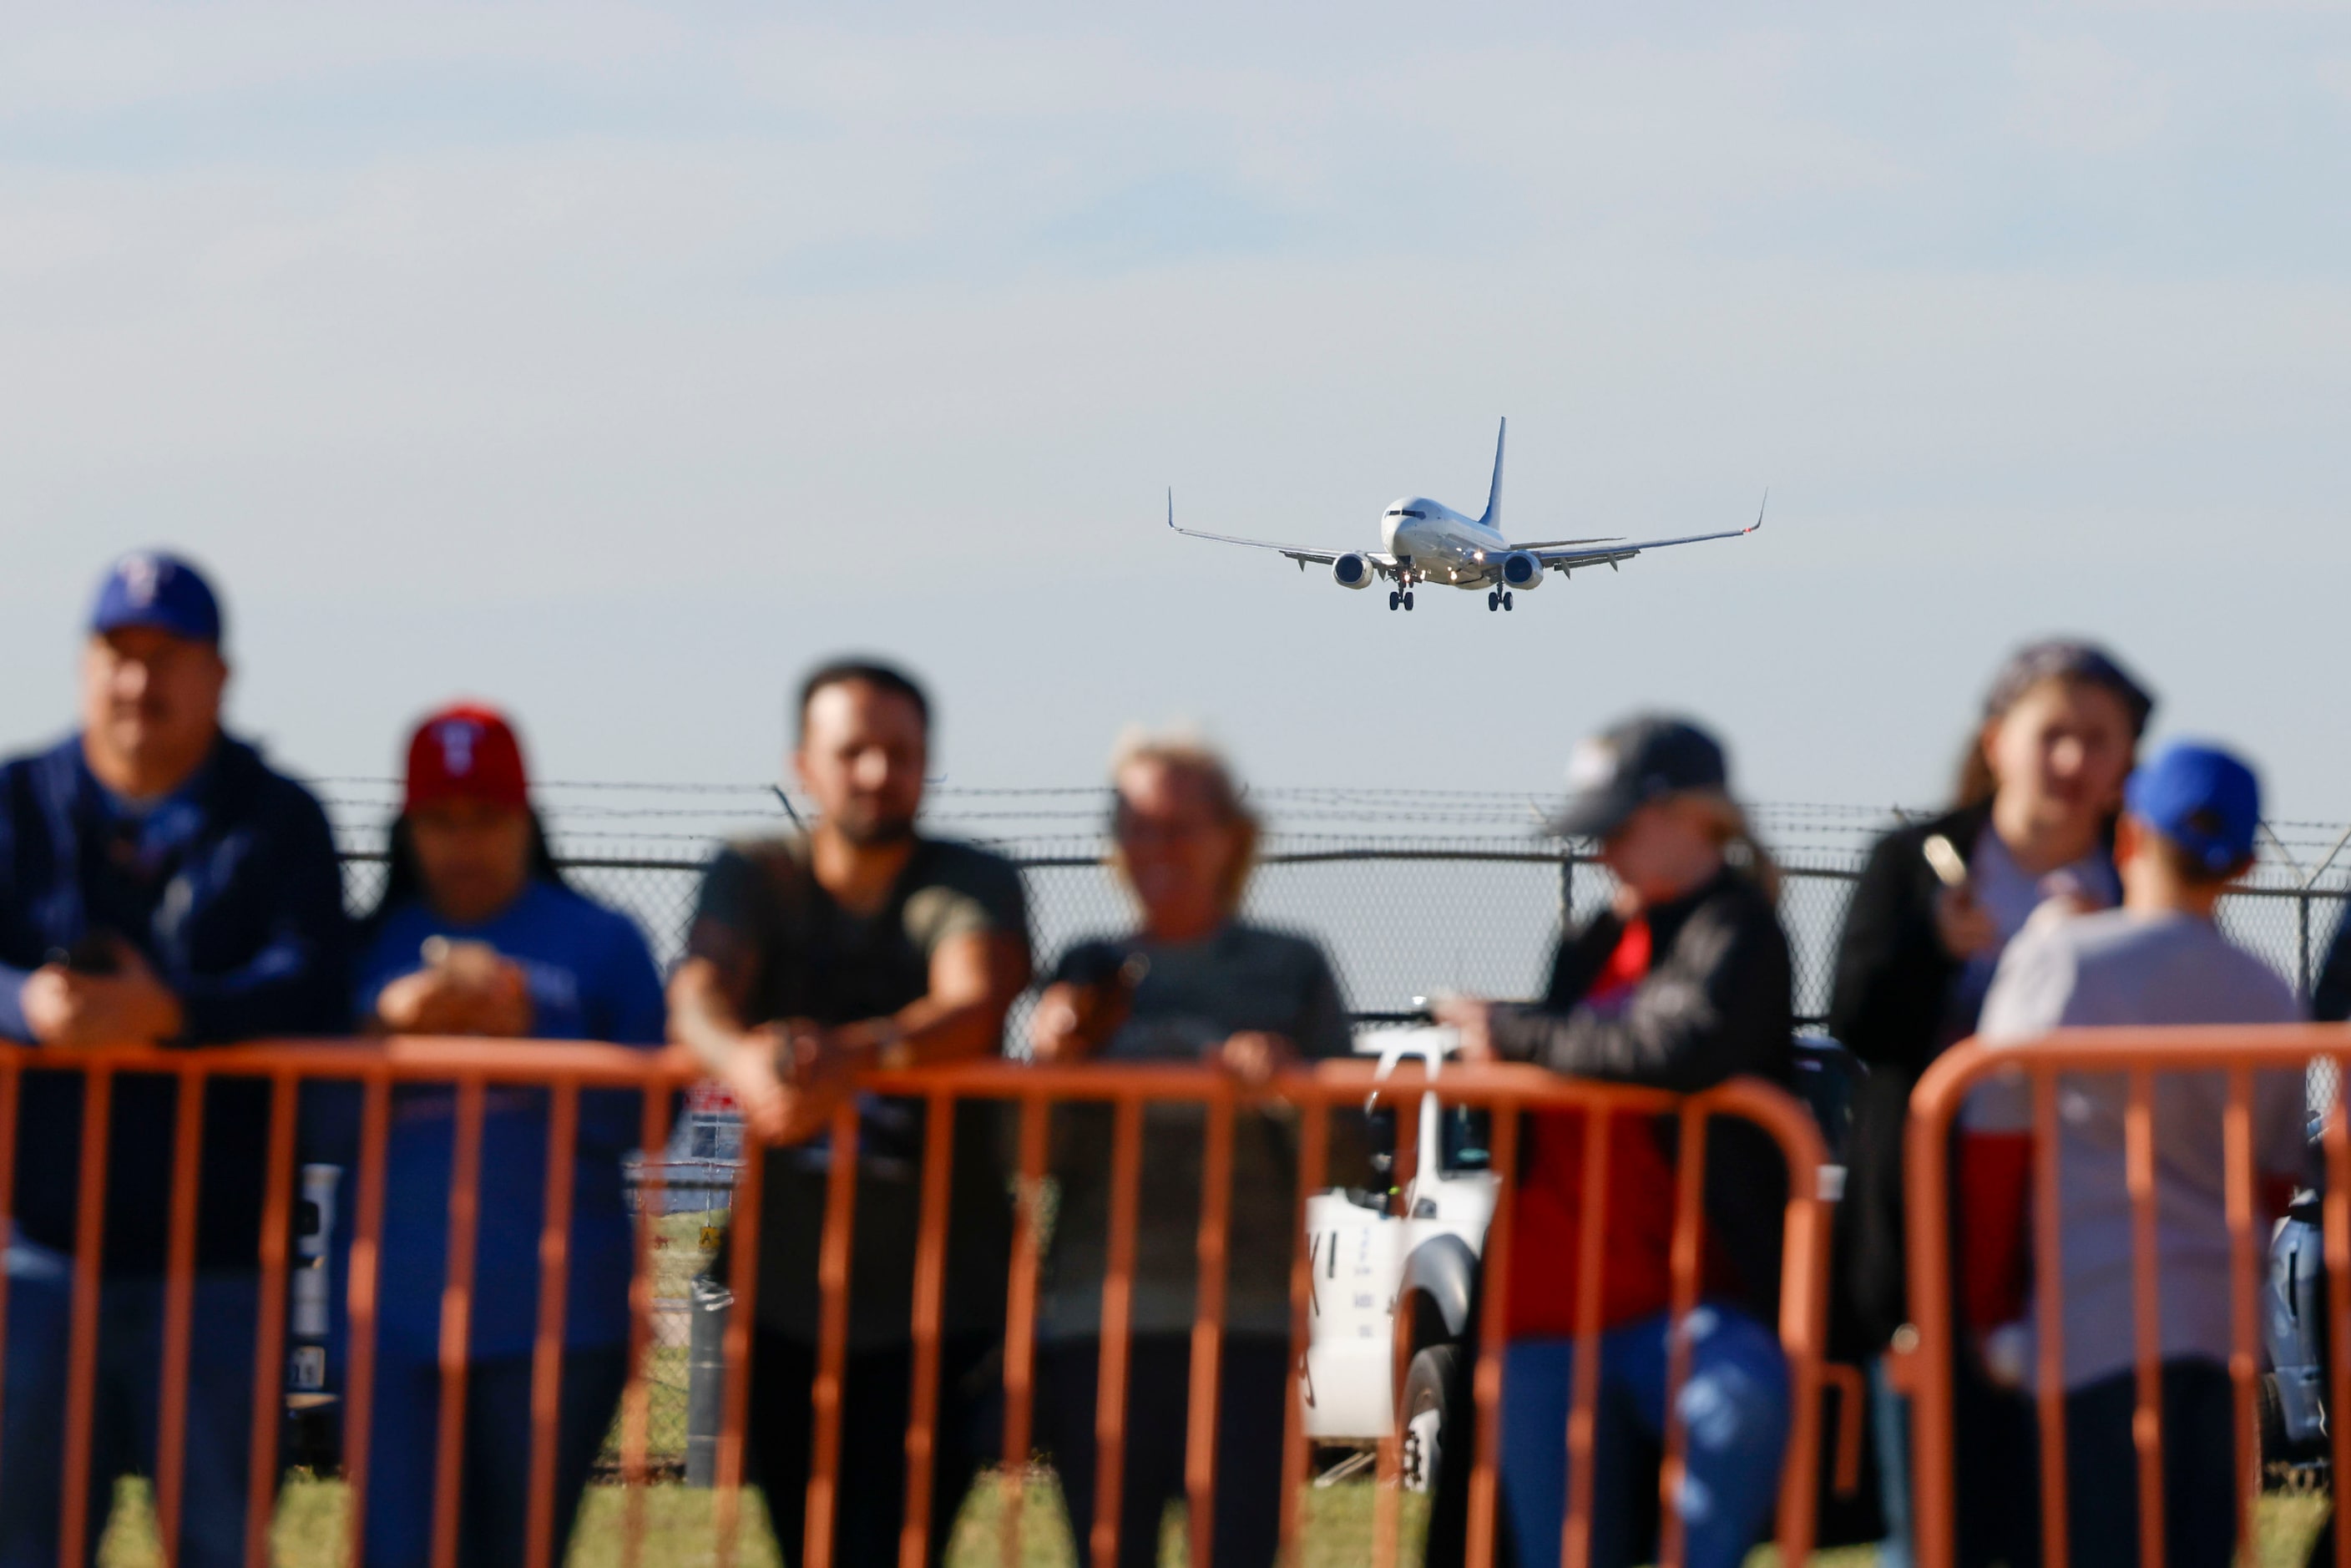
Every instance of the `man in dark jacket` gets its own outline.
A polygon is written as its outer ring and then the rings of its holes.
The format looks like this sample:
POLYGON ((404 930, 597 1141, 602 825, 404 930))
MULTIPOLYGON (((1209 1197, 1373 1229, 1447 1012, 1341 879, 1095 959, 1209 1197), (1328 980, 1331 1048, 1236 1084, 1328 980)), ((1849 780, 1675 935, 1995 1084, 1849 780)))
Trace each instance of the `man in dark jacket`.
MULTIPOLYGON (((168 555, 141 553, 119 561, 100 587, 82 661, 80 732, 47 751, 0 764, 0 1037, 68 1057, 76 1048, 142 1041, 186 1049, 264 1036, 340 1033, 348 1027, 345 922, 334 843, 319 803, 219 728, 227 673, 217 600, 193 568, 168 555)), ((266 1084, 215 1082, 205 1092, 185 1428, 162 1441, 182 1448, 180 1563, 242 1563, 254 1400, 257 1266, 270 1118, 266 1084)), ((22 1077, 14 1151, 14 1229, 7 1250, 6 1384, 0 1427, 0 1565, 57 1563, 84 1087, 78 1072, 29 1071, 22 1077)), ((133 1073, 114 1082, 107 1156, 86 1542, 96 1543, 118 1477, 156 1473, 163 1301, 177 1094, 173 1082, 133 1073)))

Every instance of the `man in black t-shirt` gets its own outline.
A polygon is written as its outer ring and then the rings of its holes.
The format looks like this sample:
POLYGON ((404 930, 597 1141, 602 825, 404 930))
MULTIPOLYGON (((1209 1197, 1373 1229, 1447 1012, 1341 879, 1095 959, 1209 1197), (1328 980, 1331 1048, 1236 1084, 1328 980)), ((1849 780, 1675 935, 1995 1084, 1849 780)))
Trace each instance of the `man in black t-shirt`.
MULTIPOLYGON (((787 1562, 798 1562, 803 1541, 819 1300, 816 1281, 830 1152, 824 1129, 856 1069, 962 1060, 999 1051, 1006 1011, 1030 977, 1026 903, 1018 870, 999 856, 915 833, 927 758, 928 704, 911 680, 885 665, 837 663, 816 671, 802 687, 795 771, 820 814, 806 838, 726 847, 707 868, 684 960, 669 986, 672 1035, 695 1050, 736 1095, 749 1132, 770 1148, 758 1237, 735 1239, 758 1248, 749 1440, 751 1477, 762 1487, 787 1562)), ((895 1562, 905 1493, 904 1436, 911 1386, 911 1302, 924 1138, 921 1103, 870 1096, 862 1106, 835 1562, 895 1562)), ((935 1563, 981 1456, 975 1410, 1001 1329, 1009 1218, 987 1105, 967 1105, 958 1113, 930 1542, 935 1563)))

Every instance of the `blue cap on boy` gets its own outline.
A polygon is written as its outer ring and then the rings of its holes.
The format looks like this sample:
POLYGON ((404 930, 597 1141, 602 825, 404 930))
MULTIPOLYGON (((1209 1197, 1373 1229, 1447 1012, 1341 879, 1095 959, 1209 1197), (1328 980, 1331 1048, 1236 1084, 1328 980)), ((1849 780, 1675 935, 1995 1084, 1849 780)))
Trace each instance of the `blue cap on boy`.
POLYGON ((2127 810, 2186 851, 2215 876, 2221 875, 2252 857, 2261 818, 2260 787, 2253 769, 2229 751, 2209 744, 2184 741, 2168 744, 2130 776, 2124 799, 2127 810))

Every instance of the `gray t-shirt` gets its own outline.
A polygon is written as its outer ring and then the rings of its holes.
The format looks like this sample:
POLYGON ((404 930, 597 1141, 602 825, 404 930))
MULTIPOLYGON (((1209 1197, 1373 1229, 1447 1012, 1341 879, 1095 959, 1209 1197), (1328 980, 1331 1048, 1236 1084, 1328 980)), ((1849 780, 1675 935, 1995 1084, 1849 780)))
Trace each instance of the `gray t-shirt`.
MULTIPOLYGON (((2200 918, 2118 911, 2034 921, 2008 946, 1983 1009, 1980 1039, 2018 1048, 2056 1027, 2297 1022, 2301 1006, 2283 980, 2200 918)), ((2066 1385, 2073 1390, 2133 1367, 2135 1345, 2131 1204, 2125 1163, 2126 1076, 2071 1073, 2058 1080, 2059 1178, 2066 1385)), ((2202 1357, 2226 1363, 2231 1347, 2222 1121, 2228 1092, 2225 1073, 2158 1074, 2152 1093, 2161 1344, 2165 1358, 2202 1357)), ((2253 1080, 2253 1155, 2259 1172, 2289 1176, 2301 1168, 2304 1118, 2302 1074, 2266 1071, 2253 1080)), ((1984 1134, 2032 1132, 2032 1081, 2022 1072, 1987 1079, 1972 1092, 1963 1111, 1963 1126, 1984 1134)))
MULTIPOLYGON (((879 909, 864 915, 841 908, 810 873, 807 843, 795 838, 732 844, 719 851, 705 872, 690 931, 688 953, 712 961, 746 1024, 799 1017, 831 1025, 893 1014, 928 993, 932 956, 957 938, 1000 934, 1027 946, 1028 904, 1018 867, 967 843, 922 838, 879 909)), ((853 1222, 850 1336, 853 1350, 898 1346, 909 1341, 926 1108, 918 1099, 861 1095, 860 1173, 853 1222)), ((946 1326, 952 1334, 990 1333, 1001 1323, 1009 1227, 995 1103, 967 1100, 956 1108, 946 1326)), ((827 1196, 831 1143, 824 1136, 768 1153, 761 1206, 757 1316, 762 1327, 814 1343, 821 1307, 816 1274, 827 1196)))
MULTIPOLYGON (((1062 959, 1055 978, 1108 971, 1136 954, 1149 965, 1135 987, 1130 1019, 1096 1057, 1105 1061, 1198 1061, 1202 1050, 1245 1030, 1283 1034, 1309 1059, 1344 1056, 1352 1048, 1348 1019, 1332 968, 1317 945, 1304 938, 1234 922, 1203 942, 1172 947, 1134 938, 1080 945, 1062 959)), ((1289 1270, 1297 1226, 1295 1141, 1286 1117, 1244 1111, 1235 1121, 1226 1323, 1230 1333, 1283 1335, 1289 1330, 1289 1270)), ((1191 1329, 1206 1117, 1198 1106, 1156 1105, 1145 1107, 1132 1329, 1138 1333, 1176 1333, 1191 1329)), ((1061 1194, 1040 1317, 1040 1336, 1050 1341, 1098 1334, 1109 1216, 1113 1121, 1108 1105, 1073 1104, 1056 1111, 1053 1170, 1061 1194)))

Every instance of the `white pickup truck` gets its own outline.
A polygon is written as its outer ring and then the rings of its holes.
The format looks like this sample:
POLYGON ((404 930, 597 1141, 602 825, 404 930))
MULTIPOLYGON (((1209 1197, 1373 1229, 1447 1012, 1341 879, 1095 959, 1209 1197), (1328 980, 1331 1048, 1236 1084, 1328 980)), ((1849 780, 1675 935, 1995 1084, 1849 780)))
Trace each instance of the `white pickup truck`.
MULTIPOLYGON (((1416 1166, 1384 1195, 1335 1190, 1312 1196, 1306 1205, 1312 1282, 1307 1359, 1302 1373, 1306 1432, 1314 1443, 1364 1450, 1332 1475, 1368 1465, 1374 1444, 1393 1434, 1402 1411, 1402 1479, 1412 1490, 1426 1490, 1434 1479, 1447 1421, 1469 1408, 1468 1335, 1479 1259, 1499 1183, 1489 1167, 1487 1113, 1468 1106, 1446 1104, 1432 1087, 1417 1096, 1416 1166), (1406 1368, 1402 1390, 1394 1385, 1398 1359, 1406 1368)), ((1840 1044, 1822 1034, 1802 1034, 1793 1043, 1794 1088, 1823 1127, 1833 1158, 1841 1159, 1855 1068, 1840 1044)), ((1378 1057, 1383 1080, 1402 1059, 1420 1059, 1435 1082, 1456 1040, 1452 1030, 1426 1025, 1367 1031, 1357 1038, 1357 1052, 1378 1057)), ((2289 1388, 2284 1429, 2298 1434, 2316 1420, 2314 1401, 2293 1402, 2289 1388)), ((1834 1203, 1842 1196, 1844 1167, 1834 1164, 1822 1171, 1823 1196, 1834 1203)), ((1379 1113, 1392 1118, 1406 1108, 1375 1092, 1379 1113)))
MULTIPOLYGON (((1445 1423, 1452 1412, 1468 1410, 1469 1368, 1461 1343, 1468 1333, 1479 1254, 1494 1205, 1497 1179, 1489 1167, 1484 1112, 1443 1103, 1434 1091, 1424 1090, 1409 1106, 1375 1093, 1374 1116, 1415 1115, 1417 1158, 1401 1184, 1384 1195, 1332 1190, 1311 1197, 1306 1207, 1312 1282, 1307 1357, 1302 1373, 1306 1434, 1320 1445, 1363 1447, 1366 1464, 1371 1446, 1394 1434, 1400 1408, 1404 1413, 1402 1479, 1412 1490, 1426 1491, 1436 1472, 1445 1423), (1393 1377, 1400 1352, 1407 1368, 1401 1400, 1393 1377)), ((1382 1079, 1403 1059, 1420 1059, 1434 1080, 1455 1040, 1450 1029, 1419 1026, 1365 1032, 1357 1040, 1358 1052, 1378 1056, 1382 1079)))

